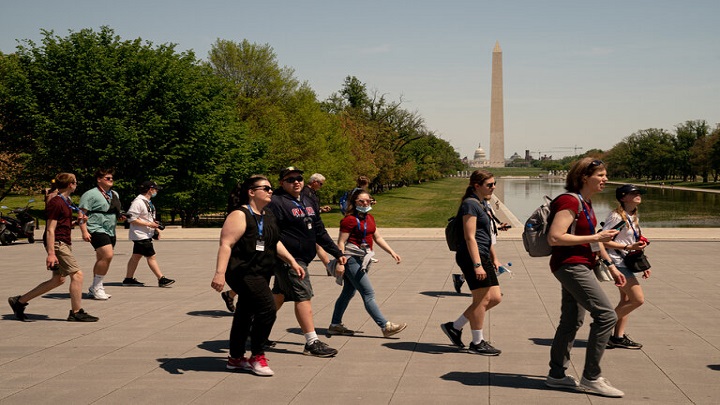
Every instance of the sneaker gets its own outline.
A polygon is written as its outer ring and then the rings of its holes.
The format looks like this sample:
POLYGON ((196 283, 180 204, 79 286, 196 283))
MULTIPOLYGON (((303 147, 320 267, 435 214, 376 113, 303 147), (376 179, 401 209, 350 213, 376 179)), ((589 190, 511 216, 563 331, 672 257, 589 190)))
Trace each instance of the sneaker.
POLYGON ((305 355, 310 355, 323 358, 335 356, 337 354, 337 350, 329 347, 328 345, 324 343, 319 340, 315 340, 314 342, 305 345, 303 353, 305 355))
POLYGON ((248 363, 248 359, 244 357, 238 358, 233 358, 228 356, 227 360, 226 369, 230 370, 234 370, 238 369, 243 370, 250 370, 250 367, 248 363))
POLYGON ((92 298, 98 300, 108 300, 111 296, 106 293, 104 289, 104 287, 100 287, 94 288, 91 286, 88 291, 89 298, 92 298))
POLYGON ((386 338, 390 337, 401 332, 407 327, 407 323, 395 324, 391 322, 387 321, 386 325, 382 330, 383 336, 386 338))
POLYGON ((466 348, 462 341, 461 336, 462 330, 458 330, 454 328, 452 321, 447 323, 441 324, 441 328, 446 335, 450 338, 452 344, 460 348, 466 348))
POLYGON ((590 393, 608 397, 614 397, 616 398, 624 396, 623 392, 613 387, 608 380, 603 377, 599 377, 598 379, 594 380, 588 380, 583 376, 579 384, 579 389, 585 392, 590 393))
POLYGON ((95 322, 99 320, 99 318, 91 315, 87 313, 82 309, 75 313, 70 309, 69 314, 67 321, 74 322, 95 322))
POLYGON ((20 303, 19 300, 20 296, 8 297, 8 302, 13 311, 16 318, 20 321, 26 321, 27 317, 24 312, 26 307, 29 303, 20 303))
POLYGON ((567 389, 576 389, 579 385, 579 381, 573 376, 567 375, 562 378, 555 378, 548 375, 545 382, 545 385, 552 388, 567 389))
POLYGON ((273 376, 274 374, 273 370, 269 368, 266 358, 264 354, 259 354, 251 357, 248 361, 248 370, 259 376, 273 376))
POLYGON ((607 349, 620 348, 635 350, 642 349, 643 345, 630 339, 625 333, 622 337, 611 336, 606 347, 607 349))
POLYGON ((455 290, 457 294, 461 294, 461 288, 465 281, 462 275, 463 274, 452 274, 453 284, 455 290))
POLYGON ((470 343, 468 350, 471 353, 483 355, 488 356, 497 356, 501 354, 501 350, 495 348, 486 341, 482 340, 479 344, 470 343))
POLYGON ((223 291, 225 292, 221 292, 221 296, 228 310, 229 311, 235 313, 234 297, 230 296, 230 292, 228 291, 223 291))
POLYGON ((135 278, 125 278, 122 283, 123 286, 136 286, 140 287, 144 286, 144 283, 140 282, 135 278))
POLYGON ((351 336, 356 332, 347 328, 342 324, 332 324, 328 327, 327 334, 330 335, 340 335, 351 336))
POLYGON ((175 283, 175 280, 166 278, 167 277, 162 276, 158 281, 159 288, 160 287, 167 287, 175 283))
POLYGON ((371 257, 371 262, 374 263, 378 263, 379 261, 379 259, 377 259, 373 257, 372 259, 371 257))

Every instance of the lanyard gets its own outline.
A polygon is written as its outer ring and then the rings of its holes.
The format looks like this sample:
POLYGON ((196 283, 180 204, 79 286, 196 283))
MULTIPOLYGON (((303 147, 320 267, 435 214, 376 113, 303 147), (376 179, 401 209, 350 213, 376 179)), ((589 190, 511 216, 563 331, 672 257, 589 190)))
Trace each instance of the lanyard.
POLYGON ((259 237, 261 240, 263 237, 264 219, 264 215, 260 214, 260 218, 259 222, 253 211, 250 205, 248 203, 247 207, 250 212, 255 220, 258 229, 259 237))
POLYGON ((361 222, 358 216, 355 216, 357 223, 357 225, 358 231, 363 233, 362 236, 362 243, 367 244, 366 240, 367 230, 367 218, 365 219, 364 224, 364 229, 361 229, 361 222))
POLYGON ((102 188, 98 186, 98 188, 105 199, 110 203, 112 198, 112 191, 105 192, 102 188))
POLYGON ((154 217, 155 208, 152 202, 148 199, 147 201, 150 213, 150 214, 154 217))
POLYGON ((58 194, 61 198, 72 211, 76 211, 77 213, 79 210, 79 208, 75 205, 70 202, 68 197, 68 201, 62 194, 58 194))
POLYGON ((630 220, 629 215, 626 211, 626 217, 628 218, 627 222, 629 226, 630 226, 632 230, 636 241, 638 241, 640 236, 638 232, 639 231, 636 231, 632 223, 632 220, 630 220))
POLYGON ((581 194, 578 193, 578 197, 580 200, 582 204, 583 210, 589 226, 592 232, 591 234, 595 234, 595 225, 592 221, 589 213, 586 207, 586 204, 581 194))
POLYGON ((304 205, 300 204, 297 200, 293 199, 291 199, 291 200, 296 207, 300 209, 303 213, 304 217, 309 217, 309 216, 304 205))
POLYGON ((488 215, 489 221, 491 224, 491 230, 494 235, 498 235, 497 226, 494 219, 495 217, 487 201, 483 201, 482 204, 484 210, 487 215, 488 215))

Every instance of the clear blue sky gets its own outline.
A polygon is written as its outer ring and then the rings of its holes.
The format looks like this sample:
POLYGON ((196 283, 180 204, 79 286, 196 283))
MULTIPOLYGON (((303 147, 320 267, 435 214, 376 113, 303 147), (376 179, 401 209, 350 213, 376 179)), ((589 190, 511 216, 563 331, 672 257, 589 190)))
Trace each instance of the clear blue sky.
POLYGON ((490 67, 494 43, 500 41, 504 64, 505 156, 525 151, 553 151, 556 157, 573 152, 572 147, 607 149, 635 131, 648 128, 672 129, 686 120, 705 119, 713 126, 720 121, 720 23, 720 0, 534 1, 424 1, 317 1, 164 0, 158 1, 117 0, 71 1, 0 1, 0 52, 13 53, 17 39, 40 40, 40 29, 48 29, 63 37, 71 31, 108 25, 124 39, 142 38, 155 44, 176 43, 179 50, 193 49, 197 57, 204 59, 216 38, 272 45, 281 64, 293 68, 297 79, 308 82, 321 100, 340 89, 345 77, 351 74, 394 101, 402 97, 406 109, 420 112, 429 128, 451 143, 462 156, 472 155, 479 142, 489 150, 490 67))

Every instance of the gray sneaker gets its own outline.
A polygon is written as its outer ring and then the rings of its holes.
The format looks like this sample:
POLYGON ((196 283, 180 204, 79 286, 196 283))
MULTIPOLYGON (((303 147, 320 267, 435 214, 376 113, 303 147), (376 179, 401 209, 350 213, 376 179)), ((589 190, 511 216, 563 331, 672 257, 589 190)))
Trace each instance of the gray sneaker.
POLYGON ((624 396, 624 392, 620 391, 620 390, 613 387, 608 380, 603 377, 599 377, 598 379, 594 380, 588 380, 583 376, 579 384, 579 390, 589 393, 595 394, 607 397, 619 398, 624 396))
POLYGON ((573 376, 567 375, 562 378, 554 378, 548 375, 545 382, 545 385, 551 388, 568 389, 576 389, 579 385, 579 381, 573 376))
POLYGON ((330 335, 338 335, 351 336, 356 332, 347 328, 342 324, 332 324, 328 327, 327 334, 330 335))

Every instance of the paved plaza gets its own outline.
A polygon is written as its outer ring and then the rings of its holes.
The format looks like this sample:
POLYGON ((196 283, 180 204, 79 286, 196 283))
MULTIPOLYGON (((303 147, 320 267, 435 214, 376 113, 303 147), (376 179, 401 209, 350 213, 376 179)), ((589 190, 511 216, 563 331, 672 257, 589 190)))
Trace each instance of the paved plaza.
MULTIPOLYGON (((408 328, 394 338, 385 339, 356 296, 347 311, 344 324, 362 332, 353 337, 324 337, 340 289, 316 260, 309 268, 315 290, 313 305, 317 332, 340 353, 335 358, 323 359, 302 355, 304 341, 290 304, 281 309, 271 337, 278 345, 266 353, 275 377, 261 377, 225 369, 231 318, 218 293, 211 289, 219 229, 168 229, 156 248, 163 273, 177 281, 171 288, 159 289, 143 260, 135 276, 149 286, 145 288, 120 286, 132 247, 123 229, 105 285, 112 298, 107 301, 82 300, 86 311, 101 318, 97 323, 66 323, 70 303, 66 285, 32 301, 26 309, 33 322, 16 322, 5 298, 23 293, 47 278, 42 245, 22 242, 0 248, 0 299, 0 404, 513 404, 641 403, 646 404, 720 404, 720 274, 717 253, 720 247, 720 229, 645 229, 652 242, 647 252, 654 269, 652 278, 642 282, 646 297, 645 305, 632 314, 627 333, 645 346, 640 350, 608 349, 602 362, 604 375, 627 395, 620 400, 579 393, 544 388, 552 336, 559 317, 560 286, 548 269, 548 258, 530 258, 523 249, 517 228, 501 235, 498 250, 501 260, 512 262, 513 277, 501 276, 503 302, 489 313, 484 330, 487 339, 504 352, 498 358, 462 353, 452 347, 438 325, 455 319, 471 300, 466 288, 460 296, 454 292, 450 274, 457 271, 452 253, 448 251, 440 229, 386 229, 383 233, 404 261, 398 266, 382 251, 370 274, 381 309, 391 322, 408 322, 408 328)), ((73 246, 85 275, 86 291, 95 257, 90 245, 77 239, 73 246)), ((569 373, 581 375, 590 317, 579 333, 569 373)), ((603 285, 614 302, 619 295, 613 284, 603 285)))

